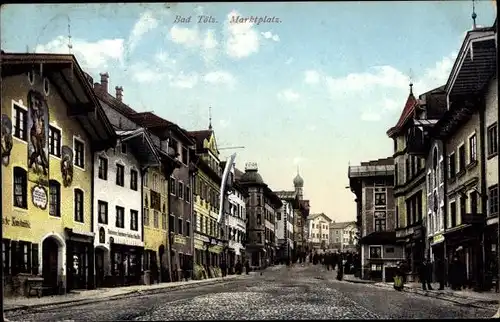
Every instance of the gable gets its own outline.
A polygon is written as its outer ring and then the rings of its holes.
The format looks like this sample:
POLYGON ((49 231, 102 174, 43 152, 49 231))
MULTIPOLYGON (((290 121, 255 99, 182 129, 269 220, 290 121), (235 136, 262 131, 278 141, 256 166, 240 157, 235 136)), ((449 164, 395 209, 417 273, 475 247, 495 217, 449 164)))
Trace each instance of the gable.
POLYGON ((214 133, 212 132, 210 136, 206 139, 203 142, 203 147, 207 149, 217 158, 219 158, 219 152, 217 146, 216 139, 214 133))

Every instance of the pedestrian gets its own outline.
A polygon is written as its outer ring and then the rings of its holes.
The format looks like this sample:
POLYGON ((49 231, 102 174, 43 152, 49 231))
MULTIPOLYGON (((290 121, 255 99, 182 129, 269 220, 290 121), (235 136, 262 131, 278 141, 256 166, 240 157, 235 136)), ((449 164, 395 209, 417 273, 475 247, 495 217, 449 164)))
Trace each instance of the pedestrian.
POLYGON ((221 272, 221 274, 223 278, 226 276, 227 272, 227 265, 225 261, 222 261, 220 266, 221 272))
POLYGON ((250 271, 250 265, 248 260, 245 260, 245 264, 246 274, 248 275, 250 271))
POLYGON ((438 284, 439 282, 439 286, 438 290, 444 290, 445 274, 445 267, 444 263, 442 259, 438 257, 435 262, 435 274, 438 284))
POLYGON ((344 272, 343 257, 344 256, 340 255, 338 266, 337 275, 337 280, 341 281, 343 278, 344 272))
POLYGON ((430 266, 427 260, 428 259, 424 259, 420 265, 419 268, 419 278, 422 285, 422 289, 425 290, 431 290, 433 289, 430 283, 430 278, 429 274, 430 270, 430 266))

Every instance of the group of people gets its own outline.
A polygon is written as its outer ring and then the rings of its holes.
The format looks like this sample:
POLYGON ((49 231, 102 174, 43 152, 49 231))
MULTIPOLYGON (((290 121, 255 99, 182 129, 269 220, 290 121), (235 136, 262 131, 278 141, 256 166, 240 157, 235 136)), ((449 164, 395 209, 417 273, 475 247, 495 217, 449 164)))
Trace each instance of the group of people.
MULTIPOLYGON (((448 274, 446 274, 446 264, 442 259, 438 258, 433 262, 426 258, 422 262, 417 268, 418 276, 423 290, 434 290, 431 284, 433 281, 433 274, 435 278, 435 282, 439 283, 439 290, 444 290, 446 282, 446 275, 448 278, 448 284, 452 290, 460 290, 466 286, 466 268, 464 263, 460 260, 458 255, 456 253, 452 258, 448 265, 448 274)), ((398 262, 398 264, 395 276, 402 279, 395 279, 395 287, 405 283, 410 269, 406 261, 398 262)))
POLYGON ((360 266, 359 255, 355 253, 349 252, 327 252, 319 254, 316 251, 309 254, 309 262, 314 265, 321 264, 325 266, 327 270, 337 270, 337 279, 342 281, 344 274, 353 274, 360 266))

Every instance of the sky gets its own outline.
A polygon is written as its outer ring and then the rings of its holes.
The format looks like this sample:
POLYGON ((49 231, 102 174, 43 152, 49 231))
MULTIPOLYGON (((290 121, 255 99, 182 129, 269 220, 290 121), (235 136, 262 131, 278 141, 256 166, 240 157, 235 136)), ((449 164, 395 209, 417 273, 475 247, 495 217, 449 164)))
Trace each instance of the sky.
MULTIPOLYGON (((304 180, 304 196, 310 200, 312 214, 322 212, 337 222, 355 220, 355 198, 348 188, 348 166, 392 155, 393 144, 385 133, 398 119, 409 92, 410 78, 416 95, 445 84, 467 30, 472 28, 472 1, 457 1, 250 3, 120 4, 97 4, 3 5, 1 12, 1 49, 10 52, 36 52, 69 53, 67 35, 71 34, 72 50, 82 68, 99 83, 101 72, 109 72, 110 92, 114 95, 115 86, 123 86, 124 102, 138 111, 152 111, 188 130, 208 129, 210 106, 213 126, 219 148, 244 147, 240 149, 220 149, 222 161, 236 151, 236 166, 243 170, 246 162, 256 162, 263 178, 272 190, 293 190, 292 182, 298 171, 304 180), (201 22, 199 16, 211 17, 201 22), (251 21, 252 16, 263 20, 251 21)), ((494 22, 496 11, 492 0, 476 1, 477 25, 490 26, 494 22)))

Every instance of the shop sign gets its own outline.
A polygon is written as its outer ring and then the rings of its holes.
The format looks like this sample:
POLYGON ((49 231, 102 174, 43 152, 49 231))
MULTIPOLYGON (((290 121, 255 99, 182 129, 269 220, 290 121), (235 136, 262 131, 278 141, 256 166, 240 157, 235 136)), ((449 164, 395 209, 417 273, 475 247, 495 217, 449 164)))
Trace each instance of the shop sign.
POLYGON ((205 246, 203 241, 199 240, 194 240, 194 246, 196 249, 205 250, 205 246))
POLYGON ((440 234, 433 236, 432 243, 433 244, 435 244, 440 243, 444 241, 444 236, 441 234, 440 234))
POLYGON ((223 247, 221 246, 211 246, 210 248, 209 246, 209 251, 211 252, 218 253, 222 252, 223 247))
POLYGON ((3 219, 2 217, 2 224, 5 225, 9 225, 15 227, 27 228, 31 228, 30 223, 28 220, 23 219, 19 219, 15 217, 8 218, 4 217, 3 219))
POLYGON ((114 230, 108 230, 108 234, 111 235, 116 236, 129 238, 134 239, 139 239, 141 238, 139 234, 135 234, 122 232, 112 231, 114 230))
POLYGON ((45 210, 47 206, 48 200, 47 192, 45 188, 42 186, 34 186, 32 189, 32 201, 35 206, 41 209, 45 210))
POLYGON ((185 237, 178 235, 177 234, 174 238, 174 243, 177 244, 185 245, 186 241, 185 237))

